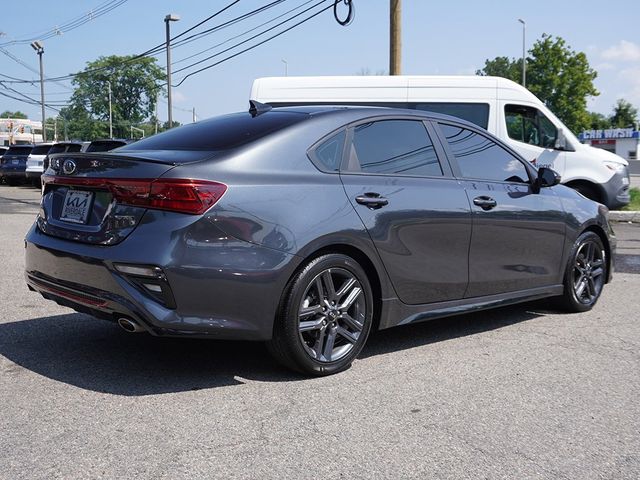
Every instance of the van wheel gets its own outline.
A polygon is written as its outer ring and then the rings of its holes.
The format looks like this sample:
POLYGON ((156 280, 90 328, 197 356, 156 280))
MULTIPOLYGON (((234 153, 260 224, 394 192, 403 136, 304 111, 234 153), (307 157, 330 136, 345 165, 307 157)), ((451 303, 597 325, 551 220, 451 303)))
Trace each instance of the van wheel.
POLYGON ((274 329, 273 338, 267 344, 269 351, 283 365, 303 373, 321 376, 333 374, 348 369, 363 347, 371 328, 373 313, 372 291, 366 274, 360 265, 350 257, 340 254, 326 254, 312 260, 295 276, 284 293, 274 329))
POLYGON ((595 187, 588 184, 577 184, 575 185, 571 185, 572 188, 577 191, 584 196, 589 199, 597 202, 601 202, 600 196, 595 187))
POLYGON ((558 306, 569 312, 582 312, 590 310, 598 301, 606 279, 606 262, 604 246, 599 236, 592 232, 584 232, 574 243, 564 275, 564 295, 558 298, 558 306))

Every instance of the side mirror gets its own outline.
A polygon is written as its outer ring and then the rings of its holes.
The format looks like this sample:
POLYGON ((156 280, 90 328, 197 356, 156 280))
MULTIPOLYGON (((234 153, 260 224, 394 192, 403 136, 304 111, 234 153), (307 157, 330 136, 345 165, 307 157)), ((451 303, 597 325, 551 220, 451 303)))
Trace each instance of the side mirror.
POLYGON ((547 167, 540 167, 538 170, 538 174, 536 182, 536 186, 538 190, 544 187, 551 187, 560 183, 561 177, 558 173, 551 169, 547 167))
POLYGON ((557 136, 554 147, 557 150, 566 150, 566 138, 562 129, 560 127, 557 132, 557 136))

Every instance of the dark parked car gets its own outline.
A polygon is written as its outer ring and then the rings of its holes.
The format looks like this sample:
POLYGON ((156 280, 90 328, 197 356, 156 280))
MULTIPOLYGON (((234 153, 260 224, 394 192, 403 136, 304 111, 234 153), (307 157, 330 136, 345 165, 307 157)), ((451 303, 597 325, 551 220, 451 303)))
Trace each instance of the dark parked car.
POLYGON ((8 185, 16 185, 24 182, 25 178, 26 163, 29 155, 34 147, 34 145, 11 145, 7 151, 5 152, 0 161, 0 180, 4 180, 8 185))
POLYGON ((103 152, 112 150, 123 146, 129 143, 127 140, 115 139, 101 139, 99 140, 94 140, 87 146, 85 151, 88 153, 103 152))
POLYGON ((255 103, 250 113, 232 114, 177 128, 119 149, 115 154, 57 154, 43 177, 44 193, 40 215, 26 237, 26 277, 29 287, 55 302, 117 323, 130 332, 146 331, 154 335, 263 340, 282 363, 308 374, 326 375, 348 368, 367 340, 368 331, 546 297, 555 297, 569 312, 591 310, 611 276, 615 242, 604 207, 563 186, 552 170, 533 167, 500 141, 475 125, 452 117, 415 111, 368 108, 305 107, 272 109, 255 103))

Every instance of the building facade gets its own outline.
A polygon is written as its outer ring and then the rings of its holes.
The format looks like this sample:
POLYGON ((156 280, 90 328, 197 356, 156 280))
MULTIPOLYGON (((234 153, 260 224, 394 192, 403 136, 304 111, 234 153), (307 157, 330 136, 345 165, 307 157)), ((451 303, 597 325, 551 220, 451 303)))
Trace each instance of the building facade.
POLYGON ((639 152, 640 136, 640 132, 632 128, 615 128, 617 129, 595 130, 590 130, 582 132, 579 136, 581 142, 597 148, 602 148, 618 155, 627 160, 636 160, 640 159, 639 152))

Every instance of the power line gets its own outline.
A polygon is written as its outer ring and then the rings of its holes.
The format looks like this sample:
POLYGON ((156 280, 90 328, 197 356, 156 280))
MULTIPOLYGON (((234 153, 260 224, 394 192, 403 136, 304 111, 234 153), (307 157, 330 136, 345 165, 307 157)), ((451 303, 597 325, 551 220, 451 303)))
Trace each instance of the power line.
POLYGON ((66 33, 79 27, 97 18, 110 12, 128 1, 129 0, 109 0, 99 5, 95 8, 58 26, 53 27, 41 32, 29 34, 33 36, 3 43, 0 46, 4 46, 26 44, 36 40, 45 40, 66 33))
MULTIPOLYGON (((305 23, 324 12, 333 7, 333 2, 332 4, 307 17, 291 26, 271 36, 260 42, 227 57, 219 61, 206 66, 184 76, 181 81, 174 85, 176 87, 181 85, 187 78, 218 65, 260 46, 267 42, 280 36, 298 26, 305 23)), ((191 68, 217 56, 218 56, 271 31, 280 26, 318 6, 329 0, 321 0, 311 7, 268 29, 224 50, 176 71, 175 73, 191 68)))

